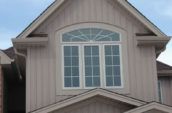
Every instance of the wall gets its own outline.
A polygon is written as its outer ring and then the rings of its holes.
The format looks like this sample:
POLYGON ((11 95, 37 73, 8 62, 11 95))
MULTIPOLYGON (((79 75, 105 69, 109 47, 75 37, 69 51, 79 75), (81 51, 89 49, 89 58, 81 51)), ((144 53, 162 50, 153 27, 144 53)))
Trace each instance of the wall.
POLYGON ((148 31, 143 24, 142 24, 127 11, 122 7, 114 1, 110 0, 70 0, 66 2, 56 11, 40 26, 32 33, 47 33, 49 38, 49 42, 47 47, 43 48, 28 48, 27 59, 27 111, 31 111, 54 103, 72 95, 59 95, 56 91, 58 85, 61 84, 61 79, 59 79, 61 75, 60 71, 57 67, 61 65, 61 58, 60 60, 61 53, 57 53, 57 48, 61 46, 56 44, 60 43, 55 41, 56 39, 55 34, 60 30, 68 26, 81 23, 86 23, 94 22, 111 25, 125 31, 127 36, 126 38, 127 46, 127 62, 129 69, 128 75, 129 81, 129 92, 128 96, 147 101, 153 101, 158 100, 157 89, 157 79, 155 50, 154 47, 138 47, 135 37, 135 33, 149 33, 149 29, 148 31))

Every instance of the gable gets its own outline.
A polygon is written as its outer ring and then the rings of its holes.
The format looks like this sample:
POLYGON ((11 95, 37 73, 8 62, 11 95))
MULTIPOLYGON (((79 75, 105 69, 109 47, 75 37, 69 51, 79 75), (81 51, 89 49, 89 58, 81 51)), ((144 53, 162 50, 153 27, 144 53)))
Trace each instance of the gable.
MULTIPOLYGON (((132 108, 134 108, 142 105, 146 103, 145 102, 135 99, 122 95, 106 90, 102 89, 94 89, 89 91, 88 91, 84 93, 80 94, 76 96, 71 97, 62 101, 58 102, 57 103, 43 108, 35 111, 32 113, 59 113, 60 110, 66 110, 67 107, 74 106, 79 103, 79 105, 85 104, 88 105, 86 101, 93 103, 99 102, 99 104, 102 104, 101 102, 105 102, 105 103, 102 105, 106 106, 108 105, 104 105, 105 104, 112 103, 113 103, 112 106, 116 105, 117 106, 118 104, 118 107, 114 109, 116 109, 122 111, 122 110, 126 111, 132 108)), ((80 107, 76 107, 74 108, 78 108, 80 107)), ((88 107, 87 105, 86 109, 88 107)))
MULTIPOLYGON (((123 6, 119 8, 126 10, 123 12, 126 12, 134 17, 140 23, 146 27, 148 31, 150 31, 159 36, 165 36, 160 30, 147 19, 140 13, 130 4, 127 1, 123 0, 119 0, 115 1, 109 0, 105 1, 106 0, 101 0, 101 4, 96 3, 96 5, 94 5, 96 1, 97 2, 100 0, 93 0, 95 1, 91 1, 91 5, 87 4, 84 5, 88 8, 88 9, 96 11, 99 12, 95 14, 99 15, 102 15, 103 18, 105 18, 107 17, 101 14, 102 13, 111 15, 112 12, 114 16, 115 15, 115 11, 111 12, 107 12, 104 9, 106 8, 106 4, 103 3, 106 2, 110 2, 108 1, 112 2, 110 3, 111 5, 115 3, 116 5, 121 6, 123 6), (96 10, 99 8, 96 7, 101 7, 102 10, 100 10, 96 10), (102 12, 104 11, 106 12, 102 12), (88 7, 89 5, 89 8, 88 7)), ((47 20, 53 12, 60 12, 60 10, 65 10, 70 7, 64 7, 61 9, 62 5, 67 1, 65 0, 57 0, 44 12, 25 30, 17 37, 20 38, 24 38, 26 37, 37 28, 44 22, 45 24, 45 20, 47 20)), ((78 15, 82 15, 83 14, 81 11, 83 10, 79 10, 78 9, 79 13, 75 12, 75 14, 72 13, 75 11, 71 10, 69 10, 73 12, 68 13, 72 15, 77 21, 78 15)), ((74 1, 76 5, 74 6, 80 7, 80 9, 86 10, 78 3, 82 1, 79 1, 76 0, 74 1)), ((87 12, 89 12, 91 16, 86 16, 87 17, 96 17, 96 15, 91 15, 94 13, 89 11, 87 12)), ((115 17, 123 19, 124 18, 119 17, 118 13, 115 17)), ((109 18, 109 20, 114 20, 112 21, 116 20, 112 17, 113 18, 109 18)), ((62 15, 58 14, 60 15, 58 16, 64 16, 62 15)), ((86 15, 88 14, 86 13, 84 13, 86 15)), ((98 18, 96 19, 100 19, 102 18, 98 18)), ((84 0, 81 2, 86 1, 84 0)), ((87 0, 89 1, 91 0, 87 0)), ((109 8, 111 8, 110 6, 109 8)), ((72 19, 71 17, 70 19, 72 19)))
POLYGON ((120 28, 126 30, 129 23, 137 29, 136 33, 139 32, 144 34, 145 33, 152 34, 152 33, 149 29, 148 30, 144 24, 143 24, 130 13, 116 1, 112 0, 81 0, 74 0, 72 1, 67 1, 65 2, 57 9, 35 30, 34 30, 33 34, 45 33, 46 34, 52 34, 53 31, 58 31, 58 30, 71 25, 83 23, 91 23, 93 22, 109 24, 120 28))
POLYGON ((86 112, 91 113, 112 113, 116 112, 118 113, 122 113, 129 110, 134 108, 135 107, 124 103, 119 103, 121 102, 116 101, 101 97, 102 96, 96 96, 98 97, 93 97, 91 98, 78 103, 76 103, 70 106, 63 108, 62 109, 51 112, 52 113, 64 113, 62 112, 69 113, 88 113, 86 112))
POLYGON ((136 108, 128 111, 124 113, 171 113, 172 111, 172 107, 158 103, 154 102, 147 104, 136 108))

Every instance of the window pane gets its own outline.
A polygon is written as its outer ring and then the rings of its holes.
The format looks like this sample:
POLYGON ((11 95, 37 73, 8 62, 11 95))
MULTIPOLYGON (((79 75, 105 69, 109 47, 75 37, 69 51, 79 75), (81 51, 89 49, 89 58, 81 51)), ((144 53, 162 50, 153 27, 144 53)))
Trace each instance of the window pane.
POLYGON ((92 76, 92 67, 85 67, 85 76, 92 76))
POLYGON ((73 87, 79 87, 79 77, 73 77, 73 87))
POLYGON ((99 46, 86 46, 84 47, 85 55, 84 53, 85 57, 84 55, 85 61, 85 76, 86 82, 85 80, 86 84, 86 87, 95 87, 95 85, 97 86, 101 85, 100 84, 100 79, 97 79, 99 78, 100 75, 100 68, 99 64, 100 66, 99 59, 99 46), (97 77, 99 77, 97 78, 94 80, 94 77, 97 77), (90 52, 89 53, 89 54, 86 53, 90 52), (95 80, 95 84, 94 83, 95 80))
POLYGON ((93 75, 95 76, 99 76, 100 75, 100 71, 99 67, 93 67, 93 75))
POLYGON ((85 46, 84 49, 85 56, 90 56, 91 54, 91 47, 89 46, 85 46))
POLYGON ((113 45, 112 49, 113 53, 113 55, 119 55, 119 45, 113 45))
POLYGON ((78 56, 78 47, 74 46, 72 48, 72 56, 78 56))
POLYGON ((119 56, 113 56, 113 65, 120 65, 120 60, 119 56))
POLYGON ((117 86, 121 86, 121 78, 119 77, 114 77, 114 85, 117 86))
POLYGON ((91 87, 93 85, 92 82, 92 77, 86 77, 86 87, 91 87))
POLYGON ((65 46, 64 49, 64 56, 71 56, 71 50, 70 46, 65 46))
POLYGON ((99 50, 98 46, 92 46, 92 55, 99 55, 99 50))
POLYGON ((99 57, 94 57, 92 58, 93 62, 93 65, 99 65, 99 57))
POLYGON ((112 76, 113 75, 112 72, 113 68, 112 70, 112 66, 107 66, 106 69, 106 75, 109 76, 109 75, 112 76))
POLYGON ((72 66, 79 66, 79 58, 77 57, 72 57, 72 66))
POLYGON ((64 83, 65 87, 79 87, 79 55, 78 46, 64 46, 64 83))
POLYGON ((105 64, 108 65, 112 65, 112 56, 106 56, 105 59, 105 64))
POLYGON ((114 73, 112 74, 119 76, 120 74, 120 67, 118 66, 113 66, 113 71, 114 73))
POLYGON ((72 71, 70 70, 72 70, 71 67, 65 67, 64 71, 64 75, 67 76, 71 76, 72 71))
POLYGON ((109 86, 121 86, 121 77, 120 66, 120 62, 119 49, 119 45, 109 45, 105 46, 105 67, 106 71, 105 69, 106 79, 106 85, 109 86))
POLYGON ((72 67, 72 76, 79 76, 79 67, 72 67))
POLYGON ((92 65, 91 62, 91 57, 85 57, 85 65, 87 66, 91 66, 92 65))
POLYGON ((63 36, 62 41, 65 42, 71 42, 71 38, 69 37, 72 37, 67 34, 63 34, 63 36))
POLYGON ((65 76, 65 87, 71 87, 72 86, 71 82, 71 78, 66 78, 65 76))
POLYGON ((111 48, 111 46, 105 46, 105 55, 112 55, 111 48))
POLYGON ((64 66, 71 66, 71 57, 64 57, 64 66))
POLYGON ((99 87, 100 85, 100 77, 95 77, 93 78, 93 82, 94 86, 93 84, 94 87, 99 87))
POLYGON ((110 36, 112 39, 112 41, 120 41, 120 40, 119 36, 120 38, 119 34, 116 33, 110 36))
POLYGON ((106 77, 106 86, 113 86, 113 81, 112 77, 106 77))
POLYGON ((79 33, 78 30, 74 30, 76 31, 72 31, 67 34, 70 34, 76 36, 77 36, 81 35, 80 31, 79 33))
POLYGON ((118 33, 108 30, 96 28, 82 28, 84 29, 80 29, 69 32, 62 35, 63 36, 62 39, 63 42, 77 42, 81 41, 81 42, 85 41, 83 42, 98 41, 119 41, 120 39, 119 33, 118 33))

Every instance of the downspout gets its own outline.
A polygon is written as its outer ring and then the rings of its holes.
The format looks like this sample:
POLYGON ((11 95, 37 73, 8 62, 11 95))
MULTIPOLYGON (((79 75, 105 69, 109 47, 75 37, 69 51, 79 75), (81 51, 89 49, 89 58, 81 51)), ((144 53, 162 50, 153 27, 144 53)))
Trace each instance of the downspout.
POLYGON ((25 58, 26 60, 26 55, 19 52, 18 51, 14 46, 14 51, 16 55, 16 64, 17 70, 19 74, 19 78, 22 79, 23 79, 23 78, 20 71, 18 63, 17 56, 18 55, 25 58))

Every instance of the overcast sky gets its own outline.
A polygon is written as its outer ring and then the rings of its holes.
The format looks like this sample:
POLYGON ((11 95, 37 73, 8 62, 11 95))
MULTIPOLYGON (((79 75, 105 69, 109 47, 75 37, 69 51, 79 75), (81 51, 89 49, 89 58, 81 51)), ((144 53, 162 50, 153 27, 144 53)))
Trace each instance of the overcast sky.
MULTIPOLYGON (((51 4, 54 0, 0 0, 0 49, 5 49, 11 46, 11 38, 15 37, 25 29, 42 11, 51 4)), ((133 5, 149 19, 156 25, 165 33, 169 36, 172 36, 172 0, 129 0, 133 5)), ((167 49, 162 53, 158 59, 159 60, 170 65, 172 65, 172 41, 169 41, 171 42, 167 45, 167 49)))

